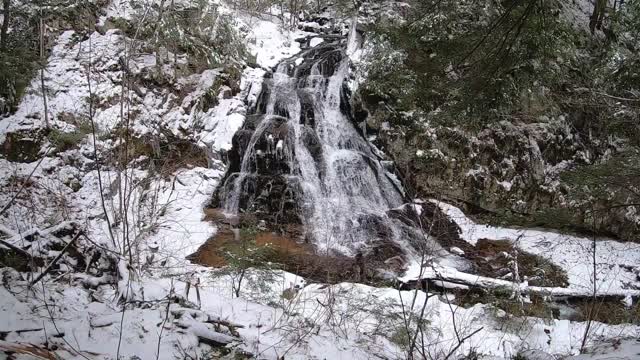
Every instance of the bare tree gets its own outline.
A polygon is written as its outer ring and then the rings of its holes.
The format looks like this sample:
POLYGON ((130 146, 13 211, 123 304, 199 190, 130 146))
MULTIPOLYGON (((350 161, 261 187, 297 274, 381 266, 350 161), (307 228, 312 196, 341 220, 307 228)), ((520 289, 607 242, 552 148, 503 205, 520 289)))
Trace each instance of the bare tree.
POLYGON ((595 218, 593 224, 594 229, 594 233, 592 236, 592 253, 591 251, 592 259, 592 281, 593 285, 592 292, 592 303, 589 307, 587 313, 587 324, 582 339, 580 351, 584 352, 591 329, 594 317, 595 317, 597 309, 597 266, 597 242, 595 233, 595 218))
POLYGON ((3 0, 3 8, 2 12, 3 18, 2 26, 0 32, 0 52, 5 53, 7 49, 7 40, 9 25, 11 17, 11 0, 3 0))
POLYGON ((47 101, 47 96, 45 84, 45 78, 44 74, 46 65, 45 46, 45 30, 46 32, 44 17, 42 9, 40 11, 39 42, 40 64, 40 76, 41 88, 43 103, 43 107, 45 127, 49 129, 49 121, 47 101))
POLYGON ((590 18, 589 27, 592 34, 594 34, 596 29, 601 30, 606 11, 607 4, 607 0, 596 0, 594 6, 592 14, 590 18))

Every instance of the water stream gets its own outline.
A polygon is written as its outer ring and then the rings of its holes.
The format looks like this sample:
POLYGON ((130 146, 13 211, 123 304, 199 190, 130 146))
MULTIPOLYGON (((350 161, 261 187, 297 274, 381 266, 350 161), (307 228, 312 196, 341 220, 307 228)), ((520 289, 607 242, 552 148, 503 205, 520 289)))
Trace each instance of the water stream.
POLYGON ((279 64, 271 78, 265 79, 260 102, 253 112, 259 119, 244 149, 239 149, 241 162, 237 173, 229 176, 226 186, 227 190, 222 199, 225 213, 235 216, 251 207, 251 200, 276 190, 255 178, 278 177, 295 189, 299 214, 308 238, 320 250, 334 250, 352 256, 366 244, 381 240, 399 241, 403 231, 398 221, 389 218, 388 211, 404 203, 403 196, 387 171, 382 160, 348 116, 350 106, 346 87, 350 66, 349 54, 357 50, 356 32, 353 28, 349 37, 323 43, 279 64))

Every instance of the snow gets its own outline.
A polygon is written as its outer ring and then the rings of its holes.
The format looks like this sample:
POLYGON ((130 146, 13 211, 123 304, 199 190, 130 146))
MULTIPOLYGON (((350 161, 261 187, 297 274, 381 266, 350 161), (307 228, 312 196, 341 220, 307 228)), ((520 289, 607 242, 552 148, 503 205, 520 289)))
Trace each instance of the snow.
MULTIPOLYGON (((133 212, 125 215, 132 227, 130 235, 139 245, 139 257, 154 256, 144 270, 129 272, 127 261, 117 262, 119 279, 109 274, 67 273, 70 264, 61 264, 62 272, 29 289, 27 274, 0 267, 3 285, 0 289, 0 350, 20 343, 53 349, 63 358, 115 358, 167 359, 197 357, 209 348, 199 344, 199 338, 230 342, 262 359, 369 359, 374 355, 384 358, 406 358, 404 351, 391 337, 402 329, 402 315, 409 306, 413 317, 418 316, 424 303, 429 352, 440 358, 455 346, 455 329, 465 334, 481 329, 458 349, 459 356, 474 349, 490 356, 509 358, 522 349, 536 348, 551 354, 577 354, 586 324, 561 320, 520 319, 518 326, 509 326, 509 317, 481 304, 465 309, 448 303, 447 298, 416 291, 404 291, 347 283, 333 285, 311 284, 294 274, 274 270, 260 289, 244 285, 240 298, 232 297, 230 281, 213 270, 189 263, 185 258, 216 233, 216 225, 204 220, 203 210, 223 175, 224 165, 212 159, 211 168, 187 167, 163 177, 150 177, 150 171, 136 168, 121 172, 105 167, 98 173, 92 154, 93 148, 88 136, 78 149, 45 157, 42 163, 16 163, 0 158, 1 205, 17 190, 11 178, 32 175, 33 184, 9 210, 0 227, 4 241, 17 245, 26 245, 26 236, 38 233, 40 240, 28 252, 52 257, 59 253, 46 246, 50 234, 74 221, 86 227, 87 236, 99 246, 110 246, 110 230, 122 237, 121 217, 116 225, 117 209, 122 205, 118 193, 129 193, 133 212), (237 336, 220 332, 214 325, 202 320, 206 317, 241 324, 237 336), (186 282, 199 278, 201 303, 198 308, 194 288, 186 296, 186 282), (99 181, 103 182, 108 217, 113 221, 111 230, 103 212, 99 181), (180 296, 182 304, 173 303, 172 296, 180 296), (117 299, 136 301, 123 306, 117 299), (132 287, 135 282, 135 294, 125 296, 132 287)), ((177 135, 189 130, 195 141, 213 152, 229 151, 233 134, 242 126, 248 109, 255 106, 266 69, 301 51, 296 39, 311 34, 300 31, 285 31, 276 22, 240 16, 239 21, 249 27, 249 46, 261 69, 247 68, 242 74, 239 94, 230 97, 220 90, 217 105, 201 112, 196 105, 215 82, 220 70, 212 69, 177 80, 180 86, 193 87, 183 100, 142 87, 141 96, 132 94, 131 108, 142 115, 132 126, 139 134, 152 133, 160 124, 177 135)), ((63 131, 72 131, 76 126, 60 118, 64 113, 86 115, 88 93, 87 72, 91 63, 91 86, 98 103, 94 120, 101 131, 111 130, 120 120, 119 96, 122 73, 116 64, 124 48, 124 36, 118 30, 109 30, 103 35, 95 31, 83 40, 73 31, 62 32, 51 52, 45 73, 51 125, 63 131)), ((473 244, 484 237, 514 241, 521 249, 547 257, 567 270, 572 288, 589 288, 590 239, 533 230, 504 229, 475 224, 457 208, 441 203, 437 204, 461 227, 463 239, 473 244)), ((598 243, 598 278, 601 291, 621 291, 638 281, 628 269, 640 263, 638 248, 605 239, 598 243)), ((16 114, 0 121, 0 144, 11 132, 36 130, 44 125, 42 101, 38 79, 33 80, 16 114)), ((425 269, 413 262, 405 277, 440 273, 503 285, 512 285, 505 280, 485 279, 455 270, 459 258, 447 254, 435 266, 425 269)), ((595 325, 594 339, 638 337, 639 327, 595 325)), ((129 0, 113 0, 107 7, 100 25, 112 18, 132 18, 129 0)), ((131 70, 139 75, 156 63, 153 55, 141 54, 131 59, 131 70)), ((639 350, 636 343, 624 341, 618 349, 630 355, 639 350)), ((99 140, 100 150, 106 153, 116 144, 99 140)), ((260 281, 264 278, 258 270, 249 270, 247 277, 260 281)), ((419 200, 410 205, 419 214, 422 210, 419 200)), ((451 282, 442 282, 446 287, 465 287, 451 282)), ((311 47, 322 43, 317 37, 310 40, 311 47)), ((451 248, 452 254, 463 255, 462 249, 451 248)), ((285 147, 279 140, 275 150, 285 147)))
POLYGON ((464 255, 464 251, 462 250, 458 247, 452 247, 448 250, 453 253, 457 255, 464 255))
POLYGON ((580 360, 632 360, 637 359, 640 353, 640 341, 636 339, 628 339, 630 340, 612 341, 585 349, 587 353, 573 357, 571 359, 580 360))
MULTIPOLYGON (((89 62, 94 67, 91 76, 93 91, 106 99, 111 98, 119 94, 119 87, 114 82, 118 79, 109 77, 103 78, 97 73, 118 64, 117 60, 122 51, 122 36, 115 30, 110 30, 104 35, 95 32, 90 35, 89 39, 81 42, 76 41, 77 34, 73 31, 66 31, 60 35, 52 50, 45 71, 45 80, 50 125, 65 130, 74 126, 59 120, 58 115, 63 113, 78 114, 86 114, 88 110, 85 100, 89 93, 87 78, 89 62), (88 50, 93 49, 93 54, 88 50)), ((33 80, 22 101, 17 112, 0 123, 0 143, 4 142, 6 133, 22 130, 32 130, 44 125, 44 118, 43 103, 39 78, 33 80)), ((109 127, 113 125, 113 120, 99 126, 109 127)))
POLYGON ((310 47, 314 47, 324 42, 324 39, 319 37, 315 37, 310 40, 309 45, 310 47))
POLYGON ((273 68, 282 60, 291 57, 301 51, 300 44, 294 40, 312 34, 298 30, 288 30, 282 29, 281 25, 270 21, 254 18, 249 19, 242 17, 241 18, 251 30, 248 39, 248 46, 250 51, 256 58, 256 63, 263 68, 273 68))
MULTIPOLYGON (((440 201, 432 200, 444 213, 458 225, 461 231, 461 238, 474 246, 479 239, 503 240, 512 242, 515 246, 529 253, 540 256, 558 265, 567 272, 571 289, 580 290, 593 290, 593 239, 541 230, 504 228, 478 224, 471 220, 458 208, 440 201)), ((597 239, 596 246, 596 255, 597 291, 602 292, 617 292, 629 289, 640 289, 640 282, 635 271, 640 263, 640 244, 619 242, 606 239, 597 239)))
POLYGON ((350 59, 356 64, 362 57, 363 52, 362 48, 362 44, 363 40, 361 35, 358 33, 357 28, 358 17, 354 16, 351 21, 349 25, 349 32, 347 38, 347 47, 346 52, 350 59))
POLYGON ((244 105, 238 97, 230 99, 220 99, 220 104, 203 115, 204 129, 204 134, 200 141, 206 144, 212 149, 217 150, 231 150, 231 140, 234 133, 243 125, 245 118, 245 112, 244 105))
POLYGON ((184 258, 193 253, 210 237, 215 233, 216 229, 210 222, 203 220, 203 207, 205 206, 223 174, 219 170, 200 168, 194 168, 177 174, 173 190, 166 190, 161 194, 160 203, 170 203, 165 214, 159 218, 160 229, 153 237, 154 241, 159 245, 158 260, 169 260, 165 267, 167 269, 174 266, 184 269, 186 265, 184 258))
POLYGON ((512 182, 506 181, 500 181, 502 182, 498 182, 498 186, 499 185, 506 191, 510 191, 513 185, 512 182))
POLYGON ((129 1, 125 0, 113 0, 107 5, 106 10, 106 14, 98 20, 100 25, 104 24, 105 20, 114 18, 131 19, 133 14, 133 10, 129 1))

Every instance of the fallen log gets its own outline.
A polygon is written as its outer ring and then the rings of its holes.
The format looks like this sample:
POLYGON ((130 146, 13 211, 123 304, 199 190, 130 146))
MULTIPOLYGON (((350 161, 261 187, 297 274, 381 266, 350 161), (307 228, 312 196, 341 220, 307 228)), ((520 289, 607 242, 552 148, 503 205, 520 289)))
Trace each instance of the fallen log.
POLYGON ((110 284, 114 284, 118 281, 115 277, 109 274, 104 274, 99 277, 97 277, 85 274, 74 274, 73 276, 74 280, 79 281, 86 288, 95 289, 102 285, 110 284))
POLYGON ((231 321, 224 320, 217 317, 210 316, 208 320, 205 322, 209 323, 221 325, 226 327, 230 329, 243 328, 244 328, 244 325, 239 324, 230 322, 231 321))
MULTIPOLYGON (((452 288, 464 287, 469 288, 478 288, 486 290, 507 290, 518 291, 524 295, 536 295, 544 297, 549 297, 555 300, 564 300, 593 299, 594 295, 591 289, 576 289, 556 287, 548 287, 530 286, 524 283, 518 284, 510 281, 491 278, 460 272, 454 269, 434 269, 430 268, 425 270, 421 278, 403 282, 399 285, 401 289, 419 289, 423 290, 434 289, 442 291, 446 291, 452 288)), ((613 290, 608 289, 596 292, 595 298, 602 300, 623 300, 631 298, 632 302, 635 303, 640 299, 640 290, 629 289, 613 290)))
POLYGON ((0 244, 19 254, 28 258, 31 259, 32 257, 30 254, 22 249, 21 249, 10 243, 3 240, 0 240, 0 244))
POLYGON ((121 319, 121 314, 117 313, 108 315, 92 317, 89 323, 92 328, 96 328, 107 327, 119 322, 121 319))
POLYGON ((228 320, 222 319, 219 317, 205 312, 200 310, 187 308, 177 308, 170 310, 171 314, 177 318, 191 318, 197 321, 201 321, 203 323, 213 324, 216 330, 220 329, 220 325, 226 327, 230 333, 234 336, 239 337, 237 329, 244 328, 244 325, 232 322, 228 320))
POLYGON ((190 315, 196 319, 201 317, 206 320, 204 322, 212 323, 222 325, 227 327, 240 328, 244 328, 244 325, 232 322, 228 320, 222 319, 218 316, 207 313, 201 310, 196 309, 184 308, 176 308, 170 310, 173 315, 178 317, 184 315, 185 313, 190 315))
POLYGON ((54 352, 50 351, 44 347, 26 343, 22 343, 10 342, 0 340, 0 352, 3 353, 23 355, 29 358, 36 359, 50 360, 51 359, 57 359, 58 355, 54 352))
POLYGON ((81 351, 71 348, 67 348, 62 345, 57 345, 57 350, 53 351, 48 349, 43 345, 17 342, 12 342, 0 340, 0 354, 14 355, 8 358, 16 358, 38 359, 49 360, 74 357, 73 358, 81 357, 86 359, 95 358, 100 355, 103 359, 105 355, 89 351, 81 351), (61 356, 65 354, 67 356, 61 356))

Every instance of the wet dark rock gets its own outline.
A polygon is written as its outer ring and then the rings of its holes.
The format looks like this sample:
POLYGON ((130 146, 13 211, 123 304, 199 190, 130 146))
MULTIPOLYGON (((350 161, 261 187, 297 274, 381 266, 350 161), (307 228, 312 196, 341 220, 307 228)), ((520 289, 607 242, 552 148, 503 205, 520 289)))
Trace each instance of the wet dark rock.
POLYGON ((13 162, 34 162, 40 158, 39 153, 47 132, 45 129, 41 131, 7 133, 4 143, 0 147, 0 155, 6 159, 13 162))
POLYGON ((385 243, 391 241, 393 238, 393 230, 389 226, 385 219, 378 215, 368 214, 361 216, 357 219, 358 225, 363 231, 368 233, 373 242, 381 242, 385 243))
POLYGON ((322 147, 315 132, 312 128, 305 126, 302 130, 302 136, 301 134, 302 141, 311 155, 314 159, 317 164, 321 163, 322 151, 322 147))
POLYGON ((315 127, 315 110, 312 95, 308 93, 303 91, 299 91, 298 93, 300 100, 301 106, 301 110, 300 123, 313 127, 315 127))
POLYGON ((296 73, 295 72, 296 77, 301 78, 311 75, 311 71, 314 66, 321 76, 328 77, 334 74, 344 55, 341 49, 336 49, 335 44, 328 43, 330 44, 322 44, 312 49, 303 55, 305 60, 318 60, 316 61, 305 61, 295 69, 296 73))
POLYGON ((274 114, 288 119, 289 115, 286 105, 286 104, 281 101, 276 101, 274 105, 274 114))
POLYGON ((249 116, 256 116, 255 114, 262 114, 266 113, 267 104, 270 94, 271 89, 270 88, 267 80, 266 79, 267 75, 270 75, 270 73, 265 73, 265 80, 263 83, 262 91, 260 93, 257 99, 253 109, 250 109, 254 115, 249 116))
MULTIPOLYGON (((321 26, 331 23, 332 19, 327 17, 321 16, 316 16, 308 19, 307 20, 307 21, 312 22, 314 22, 320 25, 321 26)), ((323 11, 325 10, 324 8, 323 11)))
POLYGON ((240 129, 235 134, 232 139, 232 149, 228 153, 229 167, 228 172, 231 173, 240 171, 240 167, 241 161, 244 151, 247 147, 250 141, 253 131, 248 129, 240 129))
POLYGON ((259 124, 263 120, 265 116, 260 113, 255 113, 257 114, 248 115, 246 116, 245 121, 242 128, 244 130, 255 130, 259 124))
POLYGON ((404 224, 408 226, 412 226, 417 227, 420 225, 420 216, 412 204, 405 204, 398 208, 392 209, 387 212, 387 215, 391 218, 398 220, 404 224))
POLYGON ((280 175, 272 176, 264 175, 248 176, 241 185, 242 189, 239 205, 240 212, 251 212, 257 219, 266 221, 272 229, 288 224, 301 224, 300 211, 297 205, 300 189, 297 181, 288 179, 290 178, 280 175))

